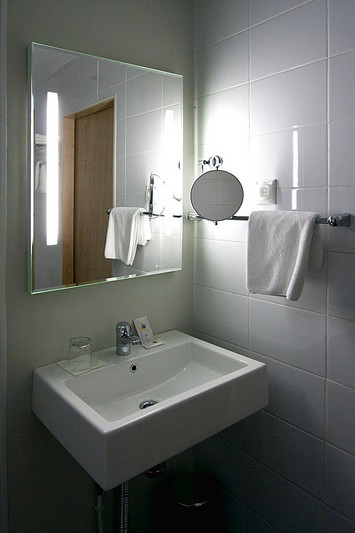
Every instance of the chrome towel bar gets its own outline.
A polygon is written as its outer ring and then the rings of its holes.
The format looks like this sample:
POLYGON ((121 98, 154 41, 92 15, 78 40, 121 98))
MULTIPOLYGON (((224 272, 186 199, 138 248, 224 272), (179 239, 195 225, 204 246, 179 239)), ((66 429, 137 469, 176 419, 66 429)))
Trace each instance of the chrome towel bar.
MULTIPOLYGON (((327 224, 333 227, 349 227, 351 224, 351 216, 348 212, 336 215, 332 215, 326 218, 320 217, 316 218, 316 223, 321 224, 327 224)), ((186 213, 185 218, 190 221, 201 220, 205 219, 199 215, 195 213, 186 213)), ((250 218, 247 216, 233 216, 225 220, 231 220, 246 221, 250 218)))
MULTIPOLYGON (((143 211, 142 214, 143 215, 149 215, 149 216, 154 218, 159 217, 164 217, 165 215, 161 213, 159 214, 151 213, 147 211, 143 211)), ((106 212, 108 216, 113 208, 108 208, 106 211, 106 212)), ((173 218, 182 218, 182 215, 172 215, 173 218)))

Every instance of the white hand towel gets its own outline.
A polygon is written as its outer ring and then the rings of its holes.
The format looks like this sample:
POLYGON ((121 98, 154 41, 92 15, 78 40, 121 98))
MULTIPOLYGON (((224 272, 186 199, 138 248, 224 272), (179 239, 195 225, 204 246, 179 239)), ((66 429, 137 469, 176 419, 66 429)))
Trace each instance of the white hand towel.
POLYGON ((35 133, 35 144, 42 145, 46 145, 47 143, 47 139, 46 135, 41 134, 37 133, 35 133))
POLYGON ((135 256, 138 242, 138 238, 140 234, 140 227, 143 209, 135 207, 115 207, 110 211, 105 248, 105 257, 109 259, 119 259, 129 266, 133 263, 135 256))
POLYGON ((150 224, 150 220, 148 215, 142 215, 140 218, 139 222, 138 231, 138 245, 145 245, 152 238, 150 224))
POLYGON ((248 292, 254 293, 283 296, 290 300, 298 300, 303 288, 308 265, 314 269, 321 269, 323 258, 322 243, 320 233, 320 228, 315 224, 318 214, 311 212, 289 211, 257 211, 250 214, 248 229, 247 285, 248 292))
POLYGON ((46 188, 47 190, 46 184, 47 180, 46 171, 46 163, 42 161, 38 161, 35 166, 35 191, 42 194, 46 193, 46 188))

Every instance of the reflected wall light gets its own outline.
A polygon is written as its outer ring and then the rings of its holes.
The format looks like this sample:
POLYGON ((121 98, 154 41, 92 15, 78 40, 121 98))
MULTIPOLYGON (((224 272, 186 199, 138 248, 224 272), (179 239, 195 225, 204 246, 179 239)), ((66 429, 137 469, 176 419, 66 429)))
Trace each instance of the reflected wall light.
POLYGON ((47 186, 46 209, 46 224, 47 246, 58 244, 58 223, 59 208, 58 204, 59 200, 59 175, 58 166, 59 162, 58 153, 58 93, 52 92, 47 92, 47 115, 46 119, 47 133, 47 186))
POLYGON ((162 158, 162 168, 165 181, 164 187, 161 190, 162 200, 165 206, 165 217, 163 221, 164 229, 164 233, 167 235, 171 234, 173 230, 172 216, 176 207, 176 199, 181 196, 180 191, 176 190, 176 183, 179 183, 178 177, 179 169, 180 151, 178 150, 179 159, 177 159, 177 148, 179 145, 179 139, 177 135, 177 129, 176 118, 172 109, 167 109, 164 114, 163 129, 162 158))

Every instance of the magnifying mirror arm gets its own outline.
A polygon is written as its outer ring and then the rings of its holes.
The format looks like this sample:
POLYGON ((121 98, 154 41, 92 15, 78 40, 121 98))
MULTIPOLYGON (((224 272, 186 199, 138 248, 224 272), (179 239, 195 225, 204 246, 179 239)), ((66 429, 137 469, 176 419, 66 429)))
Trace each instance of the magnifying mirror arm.
POLYGON ((152 216, 153 214, 154 202, 154 175, 152 172, 150 175, 149 188, 148 186, 149 194, 149 209, 148 207, 149 216, 152 216))
POLYGON ((211 156, 209 159, 205 160, 200 160, 199 163, 200 163, 202 167, 202 171, 203 171, 203 167, 204 165, 208 165, 211 169, 215 169, 218 170, 219 168, 223 163, 223 159, 221 156, 215 155, 216 156, 211 156))

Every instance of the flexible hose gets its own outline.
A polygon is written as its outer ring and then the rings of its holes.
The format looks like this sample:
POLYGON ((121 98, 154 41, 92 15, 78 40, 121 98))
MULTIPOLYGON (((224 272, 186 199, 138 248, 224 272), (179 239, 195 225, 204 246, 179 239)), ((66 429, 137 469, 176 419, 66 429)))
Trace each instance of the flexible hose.
MULTIPOLYGON (((120 520, 119 533, 128 533, 128 522, 129 500, 128 498, 129 494, 129 489, 128 480, 121 485, 120 490, 120 520)), ((98 533, 104 533, 103 516, 103 491, 99 485, 96 485, 97 493, 97 497, 95 509, 97 515, 98 533)))
POLYGON ((96 485, 97 497, 97 501, 95 509, 97 515, 98 533, 104 533, 103 522, 103 491, 99 485, 96 485))
POLYGON ((128 521, 129 499, 128 501, 129 492, 128 481, 125 482, 121 484, 121 499, 120 504, 121 502, 120 519, 120 533, 128 533, 128 521))

